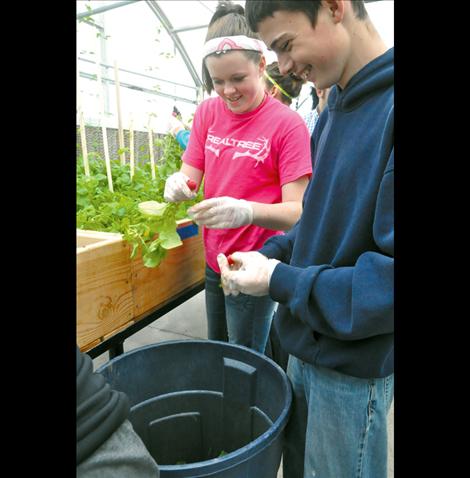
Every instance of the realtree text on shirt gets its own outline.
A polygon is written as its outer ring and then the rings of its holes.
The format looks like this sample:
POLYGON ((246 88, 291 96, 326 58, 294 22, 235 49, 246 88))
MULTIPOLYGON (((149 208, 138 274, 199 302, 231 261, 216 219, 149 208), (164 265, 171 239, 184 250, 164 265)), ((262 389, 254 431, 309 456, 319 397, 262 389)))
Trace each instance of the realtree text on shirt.
MULTIPOLYGON (((236 114, 229 110, 220 97, 209 98, 202 102, 196 110, 189 142, 182 158, 183 162, 204 172, 204 198, 227 196, 257 202, 271 204, 282 202, 282 186, 306 175, 310 176, 312 171, 309 132, 302 118, 294 111, 266 94, 263 102, 255 110, 241 114, 236 114)), ((258 250, 270 236, 283 233, 253 225, 232 229, 203 229, 206 259, 207 264, 216 272, 220 272, 216 258, 219 253, 228 254, 237 251, 258 250)))

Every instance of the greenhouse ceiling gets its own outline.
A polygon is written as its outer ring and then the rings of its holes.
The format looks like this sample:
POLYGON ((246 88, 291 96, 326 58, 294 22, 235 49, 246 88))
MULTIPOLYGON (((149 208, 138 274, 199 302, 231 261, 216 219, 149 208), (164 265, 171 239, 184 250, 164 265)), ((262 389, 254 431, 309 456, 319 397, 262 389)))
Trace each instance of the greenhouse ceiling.
MULTIPOLYGON (((194 113, 197 104, 205 97, 201 80, 202 49, 208 25, 217 5, 216 1, 203 1, 197 0, 175 1, 137 0, 112 2, 95 0, 89 1, 77 0, 77 72, 79 101, 87 123, 98 124, 100 115, 96 99, 101 93, 104 98, 106 120, 111 123, 117 107, 113 88, 117 80, 120 84, 122 111, 123 118, 133 117, 137 127, 147 124, 149 115, 154 118, 156 130, 164 130, 163 120, 176 105, 185 118, 194 113), (97 76, 101 75, 103 91, 98 93, 97 76), (102 67, 98 73, 98 61, 102 67)), ((373 0, 366 3, 366 9, 387 45, 393 46, 393 0, 373 0)), ((308 108, 309 87, 305 86, 294 108, 308 108)), ((268 63, 277 60, 274 52, 266 52, 268 63)), ((244 6, 244 1, 233 1, 244 6)))

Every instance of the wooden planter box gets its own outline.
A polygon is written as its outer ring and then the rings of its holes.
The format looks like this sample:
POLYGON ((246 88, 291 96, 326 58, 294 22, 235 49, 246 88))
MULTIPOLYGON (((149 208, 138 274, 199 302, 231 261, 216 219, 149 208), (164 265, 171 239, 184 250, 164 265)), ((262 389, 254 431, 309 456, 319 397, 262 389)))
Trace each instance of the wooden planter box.
POLYGON ((204 279, 205 263, 201 231, 188 220, 179 221, 178 230, 183 239, 183 245, 168 251, 165 258, 157 268, 146 268, 140 259, 130 259, 131 246, 123 240, 121 234, 91 231, 77 230, 77 343, 82 351, 88 350, 109 337, 129 326, 151 311, 169 300, 179 293, 204 279))

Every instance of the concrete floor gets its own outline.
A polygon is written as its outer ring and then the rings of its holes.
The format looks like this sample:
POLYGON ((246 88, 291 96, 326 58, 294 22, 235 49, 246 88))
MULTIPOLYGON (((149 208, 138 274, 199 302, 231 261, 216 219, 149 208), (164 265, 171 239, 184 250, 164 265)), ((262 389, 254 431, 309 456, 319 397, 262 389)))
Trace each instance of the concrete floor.
MULTIPOLYGON (((124 341, 124 352, 146 345, 167 340, 203 339, 207 337, 207 332, 205 314, 204 290, 159 319, 124 341)), ((388 474, 387 478, 394 478, 394 408, 393 404, 388 418, 389 428, 389 453, 388 474)), ((107 352, 93 359, 95 369, 110 359, 107 352)), ((279 471, 278 478, 282 478, 282 467, 279 471)))

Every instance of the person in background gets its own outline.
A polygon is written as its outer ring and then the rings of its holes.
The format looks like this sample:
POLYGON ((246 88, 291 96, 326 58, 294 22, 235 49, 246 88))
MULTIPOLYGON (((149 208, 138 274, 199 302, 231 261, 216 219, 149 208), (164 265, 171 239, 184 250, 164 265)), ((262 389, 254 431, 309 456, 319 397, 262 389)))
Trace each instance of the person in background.
POLYGON ((76 346, 77 383, 76 381, 77 411, 76 423, 77 431, 77 478, 159 478, 159 467, 140 438, 134 430, 128 418, 130 409, 128 397, 122 392, 111 389, 104 376, 93 371, 93 364, 90 357, 76 346))
POLYGON ((249 25, 277 55, 281 74, 291 73, 313 83, 320 89, 331 88, 327 107, 321 114, 313 134, 315 170, 304 197, 302 217, 288 233, 269 238, 261 249, 232 253, 232 266, 222 253, 218 258, 224 293, 236 296, 240 293, 261 297, 268 296, 279 303, 275 320, 283 348, 290 354, 287 372, 293 387, 293 405, 286 431, 283 458, 283 478, 334 477, 387 478, 387 417, 394 394, 394 48, 388 49, 369 18, 363 1, 337 0, 300 1, 288 0, 246 0, 245 7, 249 25))
POLYGON ((169 133, 175 137, 181 147, 181 148, 185 150, 189 141, 190 133, 190 129, 182 122, 183 121, 172 113, 168 121, 167 129, 169 133))
POLYGON ((229 2, 220 2, 210 22, 203 52, 203 78, 206 90, 210 94, 214 89, 218 96, 206 99, 197 107, 187 147, 182 157, 183 164, 180 171, 170 176, 166 181, 164 195, 166 201, 175 202, 195 198, 196 191, 189 190, 187 182, 190 178, 199 186, 204 176, 204 200, 188 210, 196 223, 203 227, 206 265, 205 296, 209 339, 225 341, 246 346, 262 353, 265 349, 275 305, 270 297, 258 298, 243 294, 226 298, 220 285, 220 272, 216 257, 220 251, 229 255, 231 251, 258 249, 270 237, 283 234, 294 225, 300 216, 302 208, 302 198, 312 171, 308 131, 304 122, 298 114, 266 93, 264 87, 264 74, 266 62, 261 41, 246 25, 243 7, 229 2))
POLYGON ((267 66, 264 73, 265 89, 269 94, 289 107, 293 99, 299 96, 304 81, 301 80, 290 75, 283 75, 279 72, 278 63, 274 62, 267 66))
POLYGON ((312 136, 315 126, 319 118, 319 116, 327 104, 328 95, 331 88, 326 88, 322 89, 312 86, 311 88, 312 104, 312 108, 310 112, 305 115, 304 119, 306 123, 311 136, 312 136))

